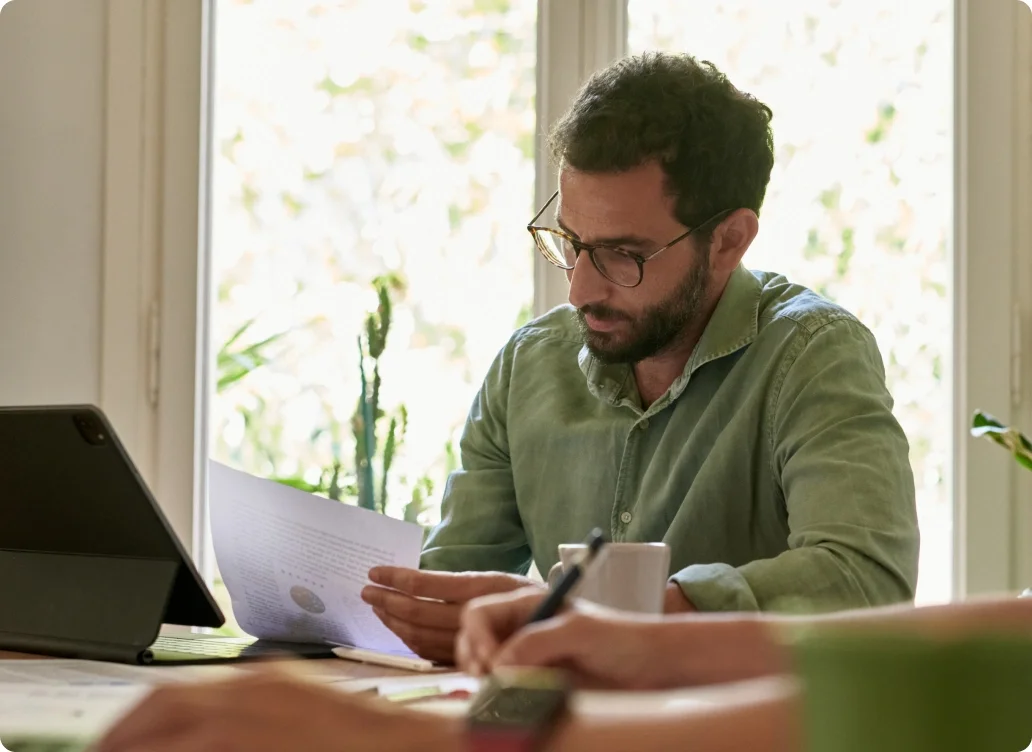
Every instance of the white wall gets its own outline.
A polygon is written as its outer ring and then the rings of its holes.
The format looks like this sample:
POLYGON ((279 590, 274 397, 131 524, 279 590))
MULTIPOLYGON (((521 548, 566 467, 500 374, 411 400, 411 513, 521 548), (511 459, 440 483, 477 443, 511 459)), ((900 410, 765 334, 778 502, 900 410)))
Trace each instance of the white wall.
POLYGON ((0 11, 0 405, 73 401, 97 402, 99 396, 105 81, 105 0, 17 0, 0 11))
POLYGON ((17 0, 0 10, 0 404, 91 402, 102 407, 187 549, 192 548, 199 480, 206 456, 197 439, 199 378, 198 290, 205 288, 199 269, 203 79, 205 0, 17 0))

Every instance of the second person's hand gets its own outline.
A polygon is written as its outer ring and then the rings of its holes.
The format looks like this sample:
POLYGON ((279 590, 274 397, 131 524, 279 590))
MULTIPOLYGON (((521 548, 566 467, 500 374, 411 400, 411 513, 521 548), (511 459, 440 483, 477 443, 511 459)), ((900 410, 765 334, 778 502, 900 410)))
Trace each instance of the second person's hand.
POLYGON ((545 596, 540 590, 527 590, 516 593, 486 597, 471 602, 462 614, 462 625, 456 647, 458 667, 477 676, 503 666, 560 666, 570 671, 581 686, 636 689, 655 688, 680 684, 678 677, 667 672, 670 662, 659 640, 662 636, 662 625, 658 617, 625 614, 581 602, 576 603, 555 617, 533 624, 526 624, 545 596))
POLYGON ((788 670, 783 650, 776 642, 768 623, 754 615, 642 615, 615 611, 579 601, 552 619, 532 624, 526 623, 545 596, 538 589, 481 598, 470 603, 464 611, 456 648, 457 663, 464 671, 479 675, 503 666, 548 666, 566 668, 580 685, 600 688, 659 689, 748 679, 788 670))

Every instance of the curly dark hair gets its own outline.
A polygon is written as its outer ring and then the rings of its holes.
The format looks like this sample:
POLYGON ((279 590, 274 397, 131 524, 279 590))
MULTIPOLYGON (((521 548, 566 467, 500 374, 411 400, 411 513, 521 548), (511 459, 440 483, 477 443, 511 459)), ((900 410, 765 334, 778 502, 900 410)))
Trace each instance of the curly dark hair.
POLYGON ((667 177, 669 193, 676 198, 675 215, 683 225, 694 228, 722 211, 747 208, 759 213, 774 162, 771 109, 751 95, 739 91, 712 63, 684 54, 649 52, 620 60, 590 77, 578 94, 570 109, 556 122, 549 133, 548 146, 555 164, 589 172, 620 172, 657 160, 667 177))

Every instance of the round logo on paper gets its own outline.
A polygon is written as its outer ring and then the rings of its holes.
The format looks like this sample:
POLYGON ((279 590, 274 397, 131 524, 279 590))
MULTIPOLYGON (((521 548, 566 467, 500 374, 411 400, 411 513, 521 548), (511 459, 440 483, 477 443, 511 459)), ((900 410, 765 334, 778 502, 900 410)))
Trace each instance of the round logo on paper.
POLYGON ((301 608, 309 613, 320 614, 326 612, 326 607, 322 600, 312 590, 300 585, 296 585, 290 588, 290 595, 293 601, 301 608))

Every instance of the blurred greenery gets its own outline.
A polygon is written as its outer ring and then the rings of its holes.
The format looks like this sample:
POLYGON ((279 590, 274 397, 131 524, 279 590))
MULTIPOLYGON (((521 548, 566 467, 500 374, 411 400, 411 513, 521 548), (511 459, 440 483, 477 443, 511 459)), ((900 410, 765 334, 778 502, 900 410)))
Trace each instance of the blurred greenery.
POLYGON ((243 323, 218 350, 216 358, 216 393, 221 392, 271 361, 272 357, 267 351, 285 336, 285 332, 280 332, 248 345, 238 346, 239 341, 255 323, 256 319, 252 318, 243 323))
POLYGON ((533 208, 536 2, 375 0, 328 4, 315 0, 246 4, 218 1, 215 136, 218 145, 213 184, 213 274, 219 293, 213 319, 213 339, 230 343, 236 362, 213 406, 210 425, 215 458, 256 475, 430 526, 439 516, 440 493, 455 458, 451 450, 483 373, 516 321, 529 320, 533 297, 533 250, 523 227, 533 208))
MULTIPOLYGON (((332 461, 320 469, 314 481, 298 475, 270 476, 275 481, 306 492, 324 495, 336 501, 357 501, 358 505, 382 513, 387 513, 389 480, 395 455, 402 446, 408 425, 408 412, 404 404, 398 404, 390 414, 380 407, 381 374, 379 362, 387 348, 391 320, 392 294, 402 292, 405 287, 400 275, 392 273, 375 278, 371 285, 376 294, 377 307, 364 318, 364 334, 358 338, 361 393, 350 426, 355 448, 352 464, 345 463, 343 450, 345 430, 341 422, 329 415, 323 424, 312 431, 311 440, 315 441, 324 435, 331 437, 332 461), (366 375, 365 360, 372 362, 371 378, 366 375), (386 430, 382 444, 376 436, 385 425, 386 430), (381 468, 378 479, 374 470, 376 463, 381 468)), ((216 392, 221 393, 270 363, 275 357, 269 352, 287 333, 279 332, 249 344, 240 344, 256 320, 249 319, 218 349, 216 392)), ((424 473, 411 484, 411 497, 402 509, 402 519, 416 523, 425 510, 435 487, 432 479, 424 473)), ((446 473, 450 473, 456 465, 452 444, 445 441, 446 473)), ((273 463, 282 451, 273 444, 261 446, 273 463)), ((243 411, 245 422, 252 423, 258 411, 243 411)), ((281 435, 277 426, 267 422, 265 429, 277 437, 281 435)))

